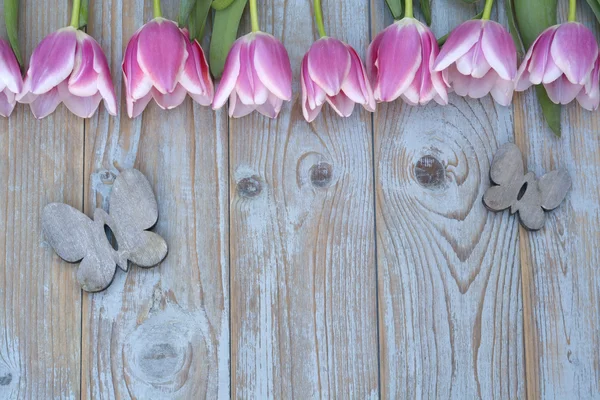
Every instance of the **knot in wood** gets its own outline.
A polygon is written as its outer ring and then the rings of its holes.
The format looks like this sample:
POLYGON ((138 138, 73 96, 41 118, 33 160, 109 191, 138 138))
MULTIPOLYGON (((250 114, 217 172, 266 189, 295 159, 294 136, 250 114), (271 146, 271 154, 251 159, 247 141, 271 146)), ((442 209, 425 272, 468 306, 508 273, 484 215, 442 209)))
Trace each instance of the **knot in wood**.
POLYGON ((333 168, 331 164, 324 162, 320 162, 314 165, 310 169, 310 179, 313 185, 317 187, 323 188, 328 186, 331 184, 333 173, 333 168))
POLYGON ((446 172, 444 166, 438 159, 431 155, 425 155, 418 160, 414 167, 415 175, 418 183, 425 188, 433 189, 438 188, 444 185, 446 172))
POLYGON ((3 375, 0 375, 0 386, 8 386, 12 381, 12 375, 11 373, 7 373, 3 375))
POLYGON ((260 179, 256 176, 253 176, 241 179, 237 184, 237 189, 240 195, 247 198, 253 198, 259 195, 262 191, 262 185, 260 179))

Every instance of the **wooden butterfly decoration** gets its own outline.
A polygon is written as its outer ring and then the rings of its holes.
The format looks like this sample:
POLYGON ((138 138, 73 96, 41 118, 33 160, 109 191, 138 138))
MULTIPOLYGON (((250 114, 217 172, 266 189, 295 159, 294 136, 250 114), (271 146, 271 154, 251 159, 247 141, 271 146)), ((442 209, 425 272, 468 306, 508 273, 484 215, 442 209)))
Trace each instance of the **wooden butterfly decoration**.
POLYGON ((57 203, 48 204, 43 210, 42 219, 42 229, 47 240, 61 258, 68 262, 75 263, 81 261, 77 273, 77 280, 85 291, 94 292, 103 290, 109 286, 115 275, 117 266, 124 271, 128 271, 128 260, 141 267, 149 267, 157 265, 167 256, 167 245, 164 239, 155 233, 146 231, 154 226, 158 218, 158 206, 151 185, 142 173, 134 169, 128 169, 119 174, 114 183, 110 197, 109 214, 102 209, 95 209, 93 220, 69 205, 57 203), (116 240, 114 248, 108 239, 105 228, 108 225, 116 240))
POLYGON ((493 211, 502 211, 509 208, 512 215, 518 211, 521 223, 524 227, 530 230, 539 230, 544 226, 546 217, 545 212, 557 208, 564 199, 571 186, 571 179, 565 170, 557 170, 547 173, 537 181, 533 172, 525 174, 525 170, 522 155, 519 149, 515 144, 507 143, 500 148, 494 157, 490 171, 491 182, 497 185, 489 188, 483 196, 483 201, 486 207, 493 211))

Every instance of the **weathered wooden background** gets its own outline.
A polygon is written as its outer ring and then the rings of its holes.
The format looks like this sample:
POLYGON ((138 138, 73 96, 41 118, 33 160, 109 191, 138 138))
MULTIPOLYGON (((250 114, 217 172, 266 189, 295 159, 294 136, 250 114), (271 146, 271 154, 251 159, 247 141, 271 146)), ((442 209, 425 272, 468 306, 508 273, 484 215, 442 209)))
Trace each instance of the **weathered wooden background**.
MULTIPOLYGON (((136 399, 195 398, 497 398, 600 399, 600 113, 589 113, 574 105, 564 108, 562 139, 556 139, 544 125, 533 92, 518 95, 512 108, 501 108, 488 98, 477 101, 451 96, 450 106, 409 107, 398 102, 380 107, 374 116, 361 110, 348 119, 340 119, 328 109, 310 126, 302 118, 297 84, 301 57, 316 37, 309 0, 260 0, 260 19, 263 29, 282 39, 290 53, 295 75, 295 97, 275 122, 256 115, 234 120, 188 101, 169 113, 152 104, 140 118, 132 121, 126 117, 120 65, 126 41, 151 15, 150 0, 92 0, 88 30, 107 52, 122 105, 120 118, 109 117, 104 109, 85 123, 61 107, 50 117, 37 122, 23 105, 0 123, 0 398, 67 398, 136 399), (114 284, 102 294, 82 294, 75 280, 75 269, 55 256, 40 233, 40 211, 48 202, 65 202, 88 213, 104 204, 118 170, 134 166, 147 175, 155 189, 161 214, 156 230, 169 242, 170 253, 159 269, 118 272, 114 284), (493 154, 505 141, 515 141, 526 156, 529 168, 539 174, 562 165, 574 179, 571 193, 540 233, 526 233, 508 213, 489 214, 481 203, 493 154)), ((330 35, 346 40, 364 54, 371 37, 392 21, 382 0, 324 0, 324 10, 330 35)), ((68 0, 22 0, 20 39, 26 57, 44 36, 68 23, 68 0)), ((452 0, 434 0, 434 31, 440 36, 482 8, 452 0)), ((164 15, 175 19, 179 1, 163 0, 164 15)), ((579 14, 588 26, 597 28, 591 12, 581 3, 579 14)), ((494 15, 504 21, 503 3, 494 15)))

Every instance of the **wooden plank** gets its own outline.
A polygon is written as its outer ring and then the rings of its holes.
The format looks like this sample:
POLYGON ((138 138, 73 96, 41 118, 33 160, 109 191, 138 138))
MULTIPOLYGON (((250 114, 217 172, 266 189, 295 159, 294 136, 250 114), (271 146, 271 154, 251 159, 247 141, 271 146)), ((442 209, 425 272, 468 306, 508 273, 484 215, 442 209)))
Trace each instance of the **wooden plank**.
MULTIPOLYGON (((83 321, 82 380, 84 398, 229 398, 228 205, 228 152, 226 115, 195 105, 188 99, 177 109, 163 112, 153 102, 142 116, 132 121, 127 118, 120 65, 125 46, 131 35, 151 17, 152 10, 149 1, 93 1, 89 28, 92 35, 99 39, 109 58, 118 96, 121 100, 120 118, 112 118, 103 113, 93 118, 86 127, 86 210, 89 216, 95 207, 104 205, 115 175, 121 169, 134 166, 146 175, 154 188, 159 207, 159 219, 155 231, 168 241, 169 253, 161 266, 151 269, 132 267, 126 274, 119 270, 114 282, 106 292, 84 296, 83 321)), ((177 18, 178 2, 163 2, 163 14, 168 18, 177 18)))
MULTIPOLYGON (((0 118, 0 197, 0 375, 0 399, 23 398, 78 398, 80 389, 80 334, 81 290, 75 279, 75 269, 61 261, 47 244, 41 232, 41 211, 46 204, 55 201, 65 202, 77 208, 82 208, 83 164, 83 122, 70 114, 62 104, 53 115, 41 121, 35 120, 28 107, 19 104, 10 119, 0 118)), ((28 58, 37 44, 48 34, 68 24, 69 16, 67 2, 51 0, 21 0, 20 41, 24 58, 28 58)), ((0 21, 4 19, 0 4, 0 21)))
MULTIPOLYGON (((293 102, 285 105, 278 120, 269 120, 257 114, 230 122, 231 272, 232 398, 378 398, 376 279, 374 256, 374 229, 370 115, 357 107, 351 119, 341 119, 328 108, 312 125, 303 121, 298 83, 301 58, 317 36, 310 9, 306 2, 273 0, 260 2, 261 28, 281 39, 290 53, 295 82, 293 102)), ((368 43, 368 2, 353 0, 324 2, 326 25, 331 35, 347 41, 363 55, 368 43)))
MULTIPOLYGON (((545 228, 537 233, 520 232, 520 238, 524 301, 524 325, 526 354, 527 398, 559 399, 572 398, 600 399, 600 272, 597 268, 600 264, 600 229, 600 136, 600 115, 583 110, 576 103, 563 108, 562 122, 563 138, 556 138, 546 126, 533 91, 529 91, 520 97, 515 118, 515 131, 520 147, 527 157, 529 169, 539 175, 559 167, 566 168, 574 183, 565 203, 549 215, 545 228)), ((585 2, 580 2, 578 13, 581 21, 594 30, 598 38, 598 25, 585 2)), ((561 3, 559 21, 566 21, 566 7, 561 3)))
MULTIPOLYGON (((463 99, 451 93, 449 106, 443 107, 433 104, 423 107, 411 107, 398 101, 388 105, 380 105, 374 121, 375 149, 377 239, 380 324, 381 384, 382 398, 523 398, 525 389, 519 264, 518 221, 512 216, 487 212, 482 202, 482 196, 490 184, 489 171, 491 160, 499 145, 513 140, 512 110, 496 105, 489 96, 479 101, 463 99)), ((434 31, 438 37, 477 13, 477 8, 457 2, 433 2, 434 31)), ((383 1, 372 1, 373 36, 391 22, 383 1)))

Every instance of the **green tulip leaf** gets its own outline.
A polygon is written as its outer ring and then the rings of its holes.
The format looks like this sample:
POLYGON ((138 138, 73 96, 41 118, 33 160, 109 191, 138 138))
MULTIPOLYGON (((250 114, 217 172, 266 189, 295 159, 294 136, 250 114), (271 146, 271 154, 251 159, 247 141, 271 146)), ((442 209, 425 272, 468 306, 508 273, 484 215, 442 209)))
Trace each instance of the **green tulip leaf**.
POLYGON ((79 13, 79 29, 81 29, 87 26, 88 20, 88 16, 89 0, 81 0, 80 8, 79 13))
POLYGON ((219 11, 228 8, 232 4, 234 0, 213 0, 212 4, 212 8, 219 11))
POLYGON ((401 19, 403 15, 403 11, 402 0, 386 0, 387 5, 394 19, 397 20, 401 19))
POLYGON ((505 12, 507 16, 508 22, 509 31, 511 34, 516 47, 519 54, 523 55, 525 51, 522 40, 521 40, 517 25, 516 18, 514 10, 514 0, 505 0, 505 12))
POLYGON ((591 8, 595 15, 599 23, 600 21, 600 0, 587 0, 587 2, 591 8))
POLYGON ((18 22, 19 4, 19 0, 4 0, 4 7, 5 23, 9 41, 16 58, 20 66, 22 67, 22 59, 19 46, 18 35, 18 22))
POLYGON ((420 8, 426 23, 430 27, 432 22, 431 5, 431 0, 420 0, 420 8))
MULTIPOLYGON (((547 28, 557 23, 557 0, 512 0, 516 24, 520 36, 526 49, 529 49, 538 36, 547 28)), ((545 89, 543 86, 538 86, 536 91, 545 119, 552 130, 557 136, 561 137, 561 106, 552 102, 549 98, 545 89)))
POLYGON ((186 25, 196 2, 196 0, 180 0, 180 6, 178 18, 178 23, 180 27, 182 27, 186 25))
POLYGON ((247 0, 234 0, 230 6, 222 10, 215 11, 214 16, 213 28, 210 46, 209 62, 212 74, 216 78, 220 77, 223 72, 226 59, 229 52, 236 38, 241 18, 247 2, 247 0))
POLYGON ((201 41, 204 35, 204 31, 206 23, 211 7, 212 0, 196 0, 196 3, 193 8, 189 17, 188 26, 191 40, 196 40, 201 41))

